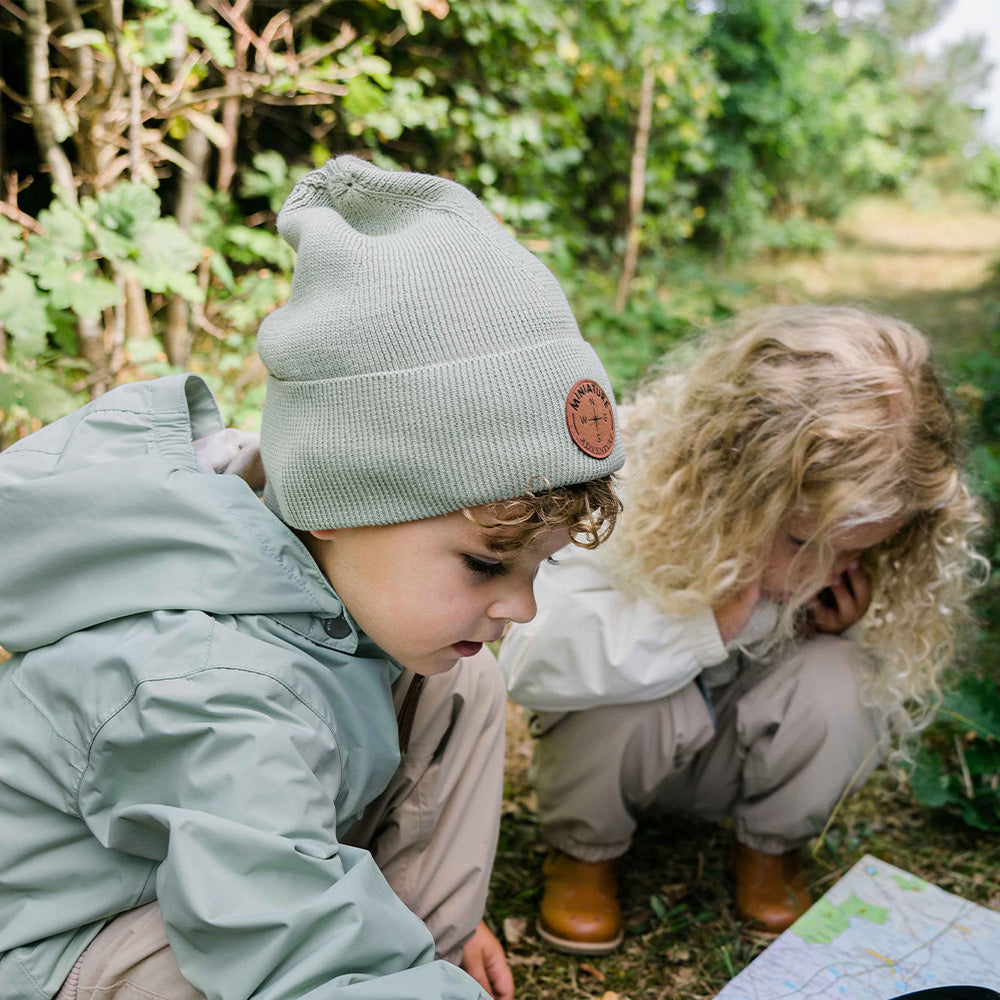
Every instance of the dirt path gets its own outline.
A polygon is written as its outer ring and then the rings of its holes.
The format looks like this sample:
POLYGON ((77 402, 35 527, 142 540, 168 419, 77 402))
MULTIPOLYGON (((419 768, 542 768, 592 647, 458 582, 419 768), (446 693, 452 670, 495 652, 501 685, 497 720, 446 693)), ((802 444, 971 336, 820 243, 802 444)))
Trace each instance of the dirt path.
POLYGON ((746 275, 759 287, 754 299, 762 302, 851 301, 899 315, 929 333, 946 359, 951 352, 975 350, 1000 321, 1000 282, 996 268, 1000 257, 1000 209, 991 212, 959 202, 918 208, 894 201, 871 199, 859 204, 837 227, 838 246, 824 253, 753 264, 746 275))

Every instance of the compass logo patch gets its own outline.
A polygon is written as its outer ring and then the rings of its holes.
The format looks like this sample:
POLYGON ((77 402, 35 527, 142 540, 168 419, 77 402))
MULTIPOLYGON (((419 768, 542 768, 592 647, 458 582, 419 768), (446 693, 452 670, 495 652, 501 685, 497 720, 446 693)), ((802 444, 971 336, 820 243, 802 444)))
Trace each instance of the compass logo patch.
POLYGON ((580 379, 571 387, 566 400, 565 410, 567 427, 574 443, 586 454, 595 458, 605 458, 614 447, 616 431, 613 408, 610 400, 600 385, 592 379, 580 379))

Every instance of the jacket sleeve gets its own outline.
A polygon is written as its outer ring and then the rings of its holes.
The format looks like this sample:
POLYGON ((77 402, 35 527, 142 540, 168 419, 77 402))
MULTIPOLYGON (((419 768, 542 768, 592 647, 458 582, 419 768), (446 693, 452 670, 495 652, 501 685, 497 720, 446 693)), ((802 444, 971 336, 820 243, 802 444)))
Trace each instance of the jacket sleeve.
POLYGON ((685 616, 669 616, 647 600, 631 599, 612 588, 593 553, 562 551, 558 567, 543 567, 536 585, 538 613, 532 622, 513 627, 502 642, 499 657, 513 701, 537 711, 566 711, 655 699, 669 695, 692 681, 704 668, 722 662, 728 655, 710 608, 705 607, 685 616))
POLYGON ((435 960, 431 934, 393 893, 368 852, 338 843, 335 800, 347 761, 342 760, 334 732, 278 680, 250 671, 211 667, 185 677, 141 682, 130 702, 103 725, 94 740, 78 794, 81 815, 105 847, 157 861, 156 892, 170 943, 184 977, 210 1000, 239 997, 260 1000, 326 1000, 330 998, 479 998, 484 995, 474 980, 452 964, 435 960))

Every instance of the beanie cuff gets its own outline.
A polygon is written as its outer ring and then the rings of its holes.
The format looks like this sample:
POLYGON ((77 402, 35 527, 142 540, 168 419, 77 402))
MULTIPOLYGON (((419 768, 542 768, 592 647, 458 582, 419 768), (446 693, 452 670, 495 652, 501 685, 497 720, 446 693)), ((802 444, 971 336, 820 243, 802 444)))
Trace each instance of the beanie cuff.
POLYGON ((590 456, 574 443, 566 424, 565 411, 568 393, 581 378, 605 383, 607 376, 593 349, 580 337, 553 340, 510 351, 410 369, 307 381, 268 378, 261 449, 269 476, 263 500, 287 524, 302 531, 411 521, 523 495, 534 477, 543 477, 553 488, 603 477, 617 470, 625 459, 620 439, 603 459, 590 456), (442 433, 441 421, 460 426, 460 433, 442 433))

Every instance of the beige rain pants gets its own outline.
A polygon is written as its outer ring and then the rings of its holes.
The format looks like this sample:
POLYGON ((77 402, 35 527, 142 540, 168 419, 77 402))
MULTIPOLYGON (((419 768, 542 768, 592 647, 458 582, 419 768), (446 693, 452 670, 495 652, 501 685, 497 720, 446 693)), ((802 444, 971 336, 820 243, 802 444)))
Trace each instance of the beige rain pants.
POLYGON ((550 844, 581 860, 594 861, 618 857, 627 851, 640 816, 679 812, 714 820, 732 815, 737 841, 765 853, 778 854, 802 845, 821 830, 835 805, 849 786, 856 792, 871 773, 884 751, 872 713, 861 705, 855 667, 862 653, 852 642, 835 636, 823 636, 800 644, 778 665, 749 661, 733 681, 712 691, 716 723, 701 691, 694 682, 671 696, 650 702, 597 708, 573 713, 534 713, 529 720, 536 739, 533 770, 543 836, 550 844))
MULTIPOLYGON (((369 849, 393 890, 428 926, 434 938, 438 956, 458 964, 463 947, 482 919, 498 834, 503 775, 506 693, 503 677, 490 651, 485 650, 445 673, 427 678, 419 697, 406 752, 392 781, 343 841, 369 849)), ((101 931, 79 959, 55 1000, 204 1000, 182 977, 168 944, 157 902, 121 914, 101 931)), ((407 671, 392 688, 398 714, 413 676, 407 671)))

